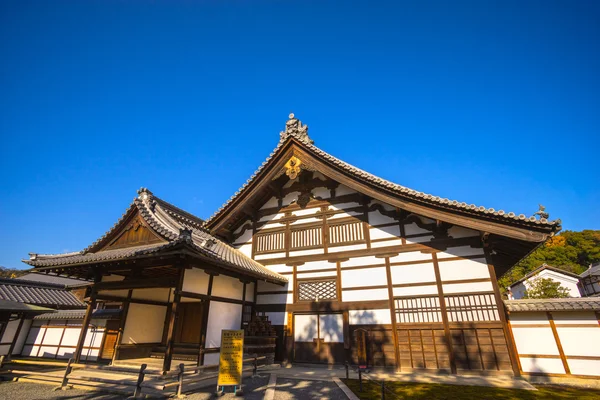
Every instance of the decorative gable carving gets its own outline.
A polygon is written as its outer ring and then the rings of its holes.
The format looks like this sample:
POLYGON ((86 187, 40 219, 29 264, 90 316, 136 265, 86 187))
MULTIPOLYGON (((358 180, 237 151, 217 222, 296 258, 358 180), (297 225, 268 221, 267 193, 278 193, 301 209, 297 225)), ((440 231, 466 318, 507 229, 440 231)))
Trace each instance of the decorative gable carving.
POLYGON ((106 246, 99 251, 106 250, 111 250, 121 248, 132 247, 164 242, 166 242, 154 233, 145 223, 139 215, 135 215, 129 223, 127 223, 123 229, 115 235, 115 238, 106 246))

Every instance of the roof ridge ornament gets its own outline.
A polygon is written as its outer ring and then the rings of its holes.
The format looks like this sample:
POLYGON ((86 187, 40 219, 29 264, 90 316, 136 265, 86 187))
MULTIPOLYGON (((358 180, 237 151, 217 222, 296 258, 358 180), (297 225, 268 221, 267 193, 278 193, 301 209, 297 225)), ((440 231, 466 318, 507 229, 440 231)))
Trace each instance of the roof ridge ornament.
POLYGON ((280 141, 283 142, 290 136, 295 137, 301 141, 308 144, 312 144, 315 142, 309 138, 308 133, 308 126, 302 124, 302 122, 295 117, 294 113, 290 113, 288 121, 286 123, 285 131, 280 131, 280 141))

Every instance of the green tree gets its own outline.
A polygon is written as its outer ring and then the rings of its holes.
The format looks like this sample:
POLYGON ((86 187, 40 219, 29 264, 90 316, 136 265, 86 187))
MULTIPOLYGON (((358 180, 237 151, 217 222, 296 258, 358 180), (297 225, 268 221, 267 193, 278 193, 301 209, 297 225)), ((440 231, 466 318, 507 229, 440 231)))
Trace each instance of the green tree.
POLYGON ((536 278, 531 281, 528 288, 525 292, 523 298, 532 299, 566 298, 570 297, 569 290, 561 285, 560 282, 555 281, 550 278, 536 278))
POLYGON ((584 230, 580 232, 572 231, 564 231, 557 235, 551 238, 544 244, 518 263, 499 279, 500 288, 503 290, 527 274, 545 263, 552 266, 571 272, 578 274, 584 271, 591 263, 600 262, 600 231, 596 230, 584 230))

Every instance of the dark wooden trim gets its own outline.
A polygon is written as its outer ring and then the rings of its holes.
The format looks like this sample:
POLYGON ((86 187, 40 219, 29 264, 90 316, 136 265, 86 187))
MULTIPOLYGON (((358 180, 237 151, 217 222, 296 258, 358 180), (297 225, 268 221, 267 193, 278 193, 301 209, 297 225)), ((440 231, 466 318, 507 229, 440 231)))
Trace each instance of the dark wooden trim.
MULTIPOLYGON (((210 304, 214 279, 212 273, 209 277, 207 292, 207 298, 203 302, 202 326, 201 327, 200 348, 198 364, 203 366, 206 346, 206 340, 208 323, 210 308, 210 304)), ((256 304, 256 293, 257 283, 255 283, 255 296, 254 301, 256 304)), ((243 315, 243 308, 242 313, 243 315)))
POLYGON ((434 252, 432 256, 438 291, 438 296, 440 304, 441 313, 444 330, 447 343, 447 349, 449 357, 451 369, 452 374, 456 374, 457 370, 455 357, 453 349, 452 340, 450 332, 449 324, 444 295, 439 266, 437 258, 437 254, 434 252))
POLYGON ((95 275, 94 284, 92 287, 90 295, 90 299, 87 305, 86 312, 83 320, 80 334, 74 355, 73 359, 75 363, 79 363, 81 359, 81 356, 85 339, 87 332, 91 319, 93 311, 96 307, 96 303, 98 291, 98 286, 97 286, 101 279, 101 275, 99 275, 99 271, 96 270, 94 271, 95 275))
MULTIPOLYGON (((10 359, 15 346, 17 341, 18 341, 19 335, 21 331, 25 318, 23 314, 20 314, 20 318, 19 323, 15 332, 7 354, 7 358, 10 359)), ((3 335, 0 335, 1 339, 3 335)), ((5 324, 8 325, 8 322, 5 324)), ((62 341, 62 337, 61 335, 61 339, 62 341)))
POLYGON ((337 260, 336 265, 336 280, 337 298, 340 302, 341 301, 343 300, 342 295, 342 287, 341 266, 341 262, 337 260))
MULTIPOLYGON (((168 306, 172 303, 168 302, 164 302, 152 300, 136 299, 131 298, 128 302, 135 304, 142 304, 160 306, 168 306)), ((128 301, 127 297, 114 296, 110 295, 101 295, 97 295, 97 300, 113 301, 118 302, 124 302, 128 301)))
POLYGON ((509 328, 507 314, 499 289, 495 272, 495 268, 491 262, 491 257, 487 248, 484 248, 484 252, 487 264, 488 264, 488 269, 493 288, 499 316, 502 323, 505 340, 507 344, 513 372, 516 377, 520 377, 521 370, 520 361, 517 354, 516 346, 512 332, 509 332, 509 328))
POLYGON ((335 261, 339 259, 389 254, 391 250, 398 253, 439 250, 444 251, 452 247, 460 247, 470 245, 474 247, 481 247, 481 242, 478 237, 467 237, 465 238, 459 238, 455 239, 451 238, 433 239, 425 244, 421 243, 415 243, 385 247, 368 249, 349 250, 342 252, 337 252, 326 254, 317 254, 292 257, 265 259, 260 260, 263 265, 284 264, 293 263, 297 264, 303 262, 328 260, 335 261))
POLYGON ((298 313, 303 312, 330 312, 352 310, 383 309, 388 309, 389 305, 388 300, 370 300, 368 301, 344 302, 333 301, 305 302, 300 302, 292 304, 257 304, 255 308, 261 312, 285 312, 285 311, 298 313))
POLYGON ((167 329, 167 338, 162 370, 163 374, 170 370, 172 360, 174 345, 174 341, 177 334, 176 330, 177 326, 177 319, 179 316, 179 304, 181 300, 181 295, 183 283, 184 281, 185 269, 182 261, 178 264, 179 270, 179 275, 174 294, 174 298, 171 307, 171 312, 169 318, 169 323, 167 329))
POLYGON ((243 329, 244 313, 244 311, 246 303, 246 286, 247 286, 246 282, 243 282, 242 302, 242 308, 240 325, 240 329, 243 329))
POLYGON ((293 283, 294 287, 293 292, 293 301, 294 303, 298 303, 298 289, 297 291, 298 285, 298 280, 297 275, 298 273, 296 264, 295 266, 294 264, 292 274, 293 272, 293 283))
MULTIPOLYGON (((131 288, 128 292, 127 298, 123 301, 122 305, 121 318, 119 326, 117 333, 117 337, 116 341, 112 359, 111 364, 114 364, 115 361, 119 359, 120 347, 121 349, 123 335, 125 326, 132 297, 133 291, 131 288)), ((169 297, 170 299, 170 292, 169 297)))
POLYGON ((564 352, 561 341, 559 336, 554 322, 553 317, 551 312, 547 312, 546 314, 549 321, 550 325, 560 356, 563 366, 567 375, 571 374, 567 359, 564 352))
POLYGON ((390 312, 392 328, 392 334, 393 340, 396 371, 401 371, 401 359, 399 349, 399 345, 397 329, 397 322, 395 309, 391 270, 389 257, 385 258, 388 295, 389 298, 388 301, 390 312))

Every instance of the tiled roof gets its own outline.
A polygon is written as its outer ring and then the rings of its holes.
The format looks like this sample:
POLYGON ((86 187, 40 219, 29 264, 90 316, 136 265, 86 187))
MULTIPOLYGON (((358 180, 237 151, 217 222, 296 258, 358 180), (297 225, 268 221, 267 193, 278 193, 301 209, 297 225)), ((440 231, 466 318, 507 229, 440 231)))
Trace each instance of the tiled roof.
POLYGON ((519 283, 520 283, 536 275, 542 271, 547 269, 555 272, 572 278, 579 279, 580 276, 572 272, 566 271, 559 268, 554 267, 544 263, 539 267, 527 274, 523 277, 510 285, 512 287, 519 283))
MULTIPOLYGON (((343 161, 325 152, 314 145, 307 135, 307 126, 302 131, 294 130, 288 131, 289 121, 285 132, 281 132, 281 139, 278 145, 262 164, 238 191, 215 212, 205 223, 209 224, 220 215, 225 212, 233 201, 245 191, 248 187, 275 157, 288 141, 294 139, 306 150, 321 159, 353 176, 383 189, 389 190, 398 194, 415 200, 451 210, 463 211, 470 214, 493 218, 497 220, 517 221, 530 226, 546 226, 554 228, 556 231, 560 230, 561 220, 550 221, 543 217, 538 219, 535 215, 527 217, 523 214, 517 215, 512 212, 507 212, 484 207, 439 197, 411 189, 378 177, 343 161)), ((289 116, 294 120, 293 114, 289 116)))
MULTIPOLYGON (((59 320, 76 319, 83 319, 85 315, 86 310, 59 310, 59 311, 37 315, 34 319, 45 320, 54 320, 61 319, 59 320)), ((121 309, 98 309, 93 311, 92 316, 92 320, 96 319, 119 319, 122 311, 121 309)))
POLYGON ((73 293, 66 290, 64 285, 41 283, 23 280, 11 279, 0 279, 0 299, 5 300, 29 304, 50 307, 86 307, 73 293))
POLYGON ((32 253, 29 260, 22 260, 27 264, 38 267, 65 266, 95 262, 116 260, 150 254, 164 251, 179 245, 185 245, 189 246, 206 258, 225 265, 239 272, 246 273, 259 278, 277 281, 283 283, 288 279, 272 271, 225 243, 210 234, 203 226, 202 220, 153 195, 148 189, 143 188, 138 191, 138 196, 115 225, 99 239, 82 251, 67 254, 45 255, 32 253), (114 232, 135 212, 139 213, 147 224, 167 242, 133 247, 99 251, 109 240, 114 232))
POLYGON ((28 314, 43 313, 50 313, 54 311, 49 308, 32 305, 19 302, 0 299, 0 311, 20 312, 24 312, 28 314))
POLYGON ((593 265, 585 271, 579 275, 580 278, 584 278, 591 275, 599 275, 600 273, 600 263, 598 263, 593 265))
POLYGON ((504 300, 505 304, 509 312, 556 311, 570 311, 581 310, 600 311, 600 298, 562 298, 558 299, 532 299, 504 300))

